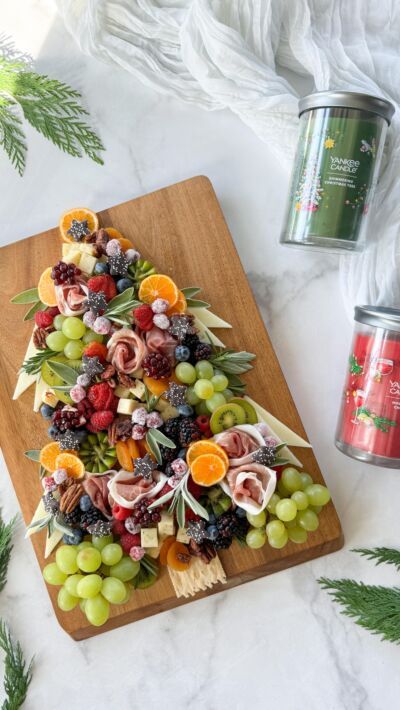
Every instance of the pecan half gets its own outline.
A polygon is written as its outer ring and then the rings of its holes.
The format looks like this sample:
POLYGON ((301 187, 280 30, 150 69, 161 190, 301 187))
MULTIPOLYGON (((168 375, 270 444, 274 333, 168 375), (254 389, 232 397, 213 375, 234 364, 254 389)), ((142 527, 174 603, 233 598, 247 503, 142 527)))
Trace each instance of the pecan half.
POLYGON ((200 557, 205 564, 207 564, 216 556, 216 552, 213 546, 210 542, 205 540, 200 544, 196 543, 192 538, 189 544, 189 550, 191 555, 196 557, 200 557))
POLYGON ((33 333, 33 342, 34 346, 38 349, 46 349, 47 347, 46 342, 46 338, 48 334, 48 332, 45 328, 36 327, 33 333))
POLYGON ((129 388, 133 387, 135 383, 135 378, 133 378, 126 374, 121 372, 117 373, 119 383, 124 387, 129 388))
POLYGON ((132 423, 130 419, 117 418, 113 422, 109 427, 107 434, 109 442, 113 446, 119 440, 125 441, 131 438, 132 432, 132 423))
POLYGON ((60 501, 60 511, 63 513, 70 513, 76 508, 78 504, 80 499, 84 493, 83 486, 79 483, 75 483, 70 485, 61 496, 60 501))

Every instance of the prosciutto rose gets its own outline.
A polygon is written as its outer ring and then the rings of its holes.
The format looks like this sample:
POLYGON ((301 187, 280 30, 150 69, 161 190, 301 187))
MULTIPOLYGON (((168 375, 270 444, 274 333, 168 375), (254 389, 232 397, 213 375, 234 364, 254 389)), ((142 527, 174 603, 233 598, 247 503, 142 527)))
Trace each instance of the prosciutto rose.
POLYGON ((253 425, 242 425, 237 426, 218 434, 214 437, 214 441, 222 447, 226 452, 230 461, 230 467, 240 466, 252 462, 252 453, 265 444, 264 440, 262 436, 253 425))
POLYGON ((230 468, 227 473, 226 477, 220 484, 223 489, 232 499, 234 503, 250 513, 256 515, 265 509, 275 490, 276 484, 276 471, 258 463, 251 462, 238 467, 230 468))
POLYGON ((172 360, 175 360, 174 355, 175 349, 177 345, 177 341, 168 332, 157 327, 153 327, 149 332, 145 333, 145 339, 147 348, 149 353, 155 352, 159 352, 165 355, 172 360))
POLYGON ((122 328, 114 333, 111 337, 108 343, 108 351, 107 360, 120 372, 127 374, 131 374, 140 368, 144 359, 149 352, 142 336, 137 333, 133 330, 126 328, 122 328))
POLYGON ((136 476, 132 473, 122 470, 115 474, 109 479, 108 484, 109 495, 112 501, 126 508, 131 509, 143 498, 153 498, 163 487, 167 478, 162 472, 155 472, 156 477, 158 474, 158 480, 152 481, 147 481, 141 476, 136 476))
POLYGON ((88 288, 84 279, 77 276, 75 284, 67 284, 55 286, 55 290, 57 303, 60 313, 66 316, 77 316, 83 314, 87 309, 85 303, 88 293, 88 288))
POLYGON ((100 510, 107 519, 112 520, 112 514, 108 499, 108 483, 110 479, 110 475, 107 474, 102 476, 91 476, 84 481, 83 484, 85 491, 89 496, 94 506, 100 510))

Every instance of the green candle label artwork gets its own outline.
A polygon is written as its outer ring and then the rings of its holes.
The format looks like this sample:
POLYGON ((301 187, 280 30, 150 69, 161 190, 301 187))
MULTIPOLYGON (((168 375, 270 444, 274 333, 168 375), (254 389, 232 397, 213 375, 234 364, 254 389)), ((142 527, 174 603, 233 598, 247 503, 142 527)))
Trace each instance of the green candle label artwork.
POLYGON ((308 112, 302 116, 298 153, 294 169, 289 207, 288 232, 294 234, 308 233, 315 236, 353 241, 357 240, 362 217, 368 212, 368 202, 375 178, 375 164, 379 164, 377 160, 377 147, 380 143, 381 126, 379 119, 372 116, 367 119, 346 116, 334 117, 329 109, 308 112))

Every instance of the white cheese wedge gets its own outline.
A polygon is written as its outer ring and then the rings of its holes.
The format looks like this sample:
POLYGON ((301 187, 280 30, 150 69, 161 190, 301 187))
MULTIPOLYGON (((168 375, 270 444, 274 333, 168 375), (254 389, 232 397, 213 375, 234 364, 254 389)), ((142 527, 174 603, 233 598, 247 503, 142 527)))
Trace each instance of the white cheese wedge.
POLYGON ((160 540, 164 540, 167 537, 175 535, 175 526, 174 517, 166 511, 162 511, 161 516, 161 520, 158 524, 158 532, 160 540))
POLYGON ((305 448, 312 448, 312 445, 294 432, 252 399, 246 395, 244 398, 251 404, 252 404, 258 414, 261 421, 263 421, 274 430, 274 432, 280 440, 286 442, 290 446, 305 448))
POLYGON ((199 318, 196 315, 194 321, 197 329, 200 334, 206 342, 210 342, 215 345, 222 347, 225 345, 209 328, 205 326, 199 318))
POLYGON ((64 257, 63 255, 63 261, 66 263, 73 263, 76 265, 80 265, 80 261, 81 259, 82 253, 77 250, 75 251, 70 250, 64 257))
POLYGON ((96 248, 95 245, 84 242, 81 243, 76 242, 72 243, 64 243, 62 246, 62 253, 63 257, 64 257, 71 252, 75 252, 86 253, 90 255, 94 256, 96 252, 96 248))
POLYGON ((231 329, 233 326, 216 315, 206 308, 189 308, 187 311, 196 317, 202 322, 204 326, 208 328, 212 328, 231 329))
POLYGON ((121 398, 128 399, 130 394, 131 393, 129 388, 124 387, 120 385, 119 385, 115 388, 114 392, 117 397, 121 398))
POLYGON ((43 403, 44 403, 52 407, 56 406, 59 400, 58 396, 56 395, 55 391, 50 388, 47 388, 43 395, 43 403))
POLYGON ((182 527, 181 526, 178 530, 176 537, 176 540, 184 544, 189 544, 190 540, 190 538, 187 534, 187 529, 182 527))
POLYGON ((118 402, 117 413, 122 414, 131 415, 134 410, 138 407, 140 403, 132 399, 124 398, 120 398, 118 402))
POLYGON ((146 548, 146 554, 150 556, 151 558, 156 559, 159 557, 161 547, 159 545, 158 547, 146 548))
POLYGON ((92 274, 95 266, 98 260, 93 256, 84 252, 80 257, 79 267, 85 274, 90 275, 92 274))
MULTIPOLYGON (((39 375, 38 374, 30 375, 23 371, 22 370, 19 374, 13 396, 14 400, 18 399, 20 395, 30 387, 37 379, 39 375)), ((32 334, 24 357, 23 362, 27 360, 34 355, 38 353, 38 351, 33 342, 33 334, 32 334)))
POLYGON ((45 550, 44 557, 48 558, 58 544, 62 540, 63 534, 61 530, 55 529, 50 537, 47 531, 45 550))
POLYGON ((33 411, 38 412, 44 400, 43 399, 45 394, 48 389, 48 385, 40 375, 36 383, 35 394, 34 398, 33 411))
POLYGON ((157 528, 142 528, 141 531, 141 546, 145 548, 158 548, 158 533, 157 528))
MULTIPOLYGON (((42 518, 46 518, 48 514, 46 512, 42 499, 40 499, 39 503, 33 516, 31 520, 30 525, 42 519, 42 518)), ((28 530, 26 530, 25 539, 30 537, 37 532, 37 527, 32 527, 28 530)))
POLYGON ((138 399, 143 400, 145 397, 145 387, 144 383, 140 380, 136 379, 134 386, 130 388, 130 392, 138 399))

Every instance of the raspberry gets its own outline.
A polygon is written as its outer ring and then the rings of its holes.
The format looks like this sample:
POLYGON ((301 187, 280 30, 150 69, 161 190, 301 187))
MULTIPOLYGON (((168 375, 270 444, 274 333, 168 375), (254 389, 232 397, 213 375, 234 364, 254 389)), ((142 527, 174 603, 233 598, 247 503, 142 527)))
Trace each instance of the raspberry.
POLYGON ((112 507, 112 514, 115 519, 119 521, 123 521, 127 519, 131 514, 131 510, 123 507, 123 506, 116 504, 112 507))
POLYGON ((137 324, 142 330, 146 331, 150 331, 153 326, 153 318, 154 314, 152 308, 148 304, 143 304, 134 310, 134 316, 137 324))
POLYGON ((107 382, 103 382, 91 386, 88 392, 88 399, 96 411, 107 410, 115 411, 118 404, 118 398, 114 395, 114 391, 107 382))
POLYGON ((123 521, 119 520, 114 520, 113 523, 112 532, 116 535, 120 536, 126 533, 126 529, 123 521))
POLYGON ((113 279, 110 275, 106 274, 91 277, 86 284, 91 291, 98 292, 102 291, 105 295, 108 301, 115 297, 117 293, 117 289, 115 283, 113 279))
POLYGON ((38 311, 36 312, 34 317, 35 323, 38 327, 43 328, 47 328, 51 326, 53 322, 53 317, 50 312, 48 310, 44 311, 38 311))
POLYGON ((108 351, 106 345, 95 341, 93 341, 87 345, 84 349, 83 354, 89 357, 98 357, 101 363, 105 363, 106 361, 108 351))
POLYGON ((199 415, 196 419, 195 421, 199 428, 202 433, 208 431, 209 427, 209 425, 210 417, 206 415, 199 415))
POLYGON ((189 476, 188 480, 188 484, 187 486, 189 491, 196 500, 198 500, 202 494, 203 490, 201 486, 200 486, 189 476))
POLYGON ((138 534, 134 535, 128 532, 124 532, 120 537, 120 544, 126 554, 129 554, 130 549, 135 546, 140 546, 141 542, 141 536, 138 534))
POLYGON ((100 410, 102 411, 97 411, 91 416, 90 421, 87 425, 87 427, 90 431, 94 433, 108 429, 114 418, 114 412, 107 410, 100 410))
POLYGON ((145 357, 142 364, 145 374, 150 377, 154 379, 163 379, 168 378, 171 374, 171 365, 169 360, 167 356, 160 353, 151 353, 145 357))
POLYGON ((60 314, 59 308, 56 306, 52 306, 54 307, 49 307, 47 310, 47 312, 51 314, 53 318, 57 315, 60 314))
POLYGON ((82 415, 86 420, 90 418, 94 411, 92 406, 87 398, 85 398, 85 399, 76 404, 76 408, 80 415, 82 415))

